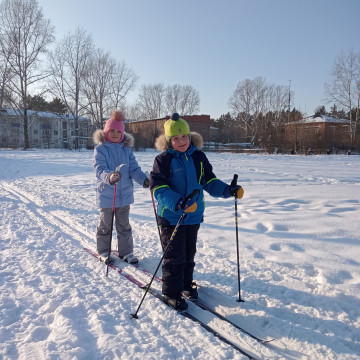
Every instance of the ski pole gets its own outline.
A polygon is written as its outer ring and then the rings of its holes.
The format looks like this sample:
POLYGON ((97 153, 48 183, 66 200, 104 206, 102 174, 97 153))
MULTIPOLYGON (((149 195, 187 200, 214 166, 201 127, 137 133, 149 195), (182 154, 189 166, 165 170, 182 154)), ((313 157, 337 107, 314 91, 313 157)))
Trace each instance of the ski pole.
MULTIPOLYGON (((112 236, 114 219, 115 211, 116 195, 117 185, 117 181, 114 185, 114 194, 113 198, 112 215, 111 225, 109 243, 109 247, 107 260, 106 265, 106 275, 104 276, 108 277, 109 263, 110 263, 111 249, 112 236)), ((115 170, 115 171, 120 173, 121 167, 125 164, 120 164, 115 170)))
POLYGON ((155 203, 153 195, 153 192, 150 190, 151 195, 152 199, 153 206, 154 212, 155 217, 158 230, 159 236, 160 240, 161 239, 160 228, 157 217, 157 215, 155 203))
MULTIPOLYGON (((146 286, 146 290, 135 313, 131 314, 132 318, 138 319, 137 315, 144 300, 146 296, 149 291, 153 281, 158 271, 166 253, 171 243, 175 236, 180 225, 182 221, 186 216, 186 211, 183 211, 183 212, 176 225, 173 231, 169 241, 165 249, 157 267, 151 279, 150 283, 146 286)), ((185 198, 183 202, 183 206, 185 206, 186 202, 200 192, 196 188, 192 193, 185 198)), ((160 236, 160 232, 159 230, 159 234, 160 236)))
MULTIPOLYGON (((237 268, 238 280, 239 298, 236 300, 239 302, 245 302, 241 298, 240 275, 240 267, 239 252, 239 248, 238 229, 238 221, 237 202, 237 193, 234 194, 235 202, 235 219, 236 233, 236 237, 237 257, 237 268)), ((237 184, 238 175, 236 174, 235 173, 232 181, 230 187, 236 186, 237 184)))
MULTIPOLYGON (((161 238, 160 229, 157 217, 156 207, 154 199, 153 193, 150 188, 150 192, 152 200, 153 208, 156 222, 158 230, 159 236, 159 238, 161 238)), ((145 173, 149 179, 149 172, 147 171, 145 171, 145 173)))

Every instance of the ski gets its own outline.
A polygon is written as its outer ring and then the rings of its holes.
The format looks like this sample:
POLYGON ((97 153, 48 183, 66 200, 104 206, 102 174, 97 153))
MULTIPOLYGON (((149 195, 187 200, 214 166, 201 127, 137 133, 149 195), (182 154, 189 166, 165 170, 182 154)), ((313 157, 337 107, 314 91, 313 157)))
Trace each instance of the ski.
MULTIPOLYGON (((116 261, 122 262, 124 265, 128 265, 133 267, 150 277, 154 275, 151 273, 138 263, 137 264, 133 264, 126 262, 119 258, 119 254, 115 251, 111 251, 110 262, 109 266, 110 265, 112 264, 116 266, 114 263, 116 261)), ((96 252, 91 249, 87 248, 84 247, 84 250, 100 260, 99 256, 96 252)), ((155 280, 160 283, 162 282, 162 279, 156 276, 155 275, 155 280)))
MULTIPOLYGON (((254 356, 250 354, 243 349, 233 343, 225 337, 196 317, 185 310, 186 311, 178 311, 174 309, 170 306, 168 305, 164 302, 162 294, 161 294, 155 290, 149 288, 148 293, 149 293, 161 301, 174 311, 177 311, 177 313, 197 323, 206 330, 223 342, 229 345, 236 350, 247 357, 251 360, 258 360, 254 356)), ((147 285, 144 285, 140 286, 137 284, 137 280, 135 278, 136 282, 134 282, 143 290, 147 290, 147 285)))
MULTIPOLYGON (((257 360, 257 358, 232 342, 212 328, 186 310, 184 311, 176 311, 181 315, 197 323, 202 327, 221 341, 229 345, 236 350, 251 360, 257 360)), ((122 269, 119 268, 115 265, 110 263, 109 267, 117 271, 117 273, 131 282, 143 290, 147 290, 147 286, 141 282, 133 276, 127 273, 122 269)), ((165 304, 162 294, 154 289, 149 289, 148 292, 153 296, 161 301, 165 304)), ((86 251, 94 257, 101 261, 99 255, 95 252, 88 248, 84 248, 85 252, 86 251)), ((168 305, 169 308, 175 311, 172 307, 168 305)))
MULTIPOLYGON (((190 301, 194 304, 202 309, 211 313, 215 316, 233 326, 243 333, 249 336, 261 344, 265 345, 275 340, 275 338, 268 339, 264 339, 260 338, 246 330, 237 324, 233 322, 217 311, 205 304, 199 299, 192 299, 186 298, 186 300, 190 301)), ((136 268, 136 270, 140 271, 147 275, 151 277, 154 275, 139 264, 129 264, 124 261, 124 264, 130 265, 136 268)), ((98 254, 92 250, 87 248, 83 249, 98 258, 98 254)), ((112 255, 116 258, 116 260, 122 261, 118 256, 118 252, 112 251, 112 255)), ((158 283, 162 283, 162 279, 156 276, 155 279, 158 283)), ((115 267, 117 266, 113 264, 115 267)))
MULTIPOLYGON (((261 344, 265 345, 275 340, 274 338, 268 339, 264 339, 260 338, 246 330, 240 326, 228 319, 223 315, 212 308, 205 304, 199 299, 192 299, 186 298, 186 300, 191 302, 202 309, 211 313, 215 316, 233 326, 243 333, 249 336, 261 344)), ((124 264, 132 265, 134 267, 138 270, 149 276, 153 277, 153 274, 138 264, 129 264, 124 262, 124 264)), ((112 255, 116 257, 117 260, 122 261, 118 256, 118 252, 112 251, 112 255)), ((97 254, 90 249, 84 248, 84 249, 95 256, 97 254)), ((162 283, 162 279, 156 276, 155 279, 158 283, 162 283)))
MULTIPOLYGON (((121 261, 125 264, 130 265, 134 267, 138 270, 151 277, 153 276, 153 274, 147 270, 142 266, 139 263, 135 264, 128 263, 119 258, 119 253, 115 251, 112 251, 111 253, 116 259, 117 260, 121 261)), ((162 283, 162 279, 156 276, 154 278, 157 282, 162 283)))
POLYGON ((267 339, 267 340, 259 338, 238 325, 225 317, 225 316, 205 304, 198 299, 195 299, 185 298, 186 300, 191 302, 202 309, 211 313, 216 316, 220 319, 228 323, 236 328, 240 331, 249 336, 258 342, 264 345, 271 342, 275 340, 275 338, 267 339))

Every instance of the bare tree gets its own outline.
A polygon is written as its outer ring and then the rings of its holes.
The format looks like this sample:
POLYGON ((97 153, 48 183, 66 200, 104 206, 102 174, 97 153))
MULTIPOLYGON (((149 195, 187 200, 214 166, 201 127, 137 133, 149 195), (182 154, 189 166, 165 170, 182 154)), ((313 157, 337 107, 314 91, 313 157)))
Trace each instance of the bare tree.
POLYGON ((127 67, 125 61, 117 62, 115 66, 115 70, 114 75, 111 82, 112 86, 112 102, 114 108, 121 108, 120 104, 124 102, 126 97, 130 92, 134 90, 138 80, 138 77, 133 70, 127 67))
POLYGON ((327 99, 326 99, 328 103, 334 103, 349 113, 349 118, 350 122, 352 145, 355 141, 356 127, 358 115, 354 122, 352 114, 353 107, 359 108, 360 94, 359 88, 360 88, 360 53, 352 49, 347 52, 343 51, 337 56, 330 74, 331 76, 331 82, 325 84, 325 92, 327 99))
MULTIPOLYGON (((0 33, 0 109, 2 109, 4 102, 6 99, 10 94, 9 87, 10 80, 12 75, 9 60, 10 53, 10 49, 1 47, 6 44, 2 41, 1 42, 2 36, 0 33)), ((10 102, 8 98, 8 102, 10 102)))
POLYGON ((293 93, 291 91, 289 95, 289 90, 286 86, 282 85, 277 85, 273 84, 268 86, 267 93, 267 101, 268 103, 265 110, 274 114, 273 119, 273 125, 278 126, 276 125, 281 125, 284 119, 280 116, 286 111, 288 111, 291 106, 291 101, 289 105, 289 96, 290 98, 290 102, 293 97, 293 93))
POLYGON ((254 89, 253 80, 247 79, 238 83, 236 88, 229 100, 228 104, 233 113, 236 115, 239 113, 244 113, 249 116, 253 111, 253 107, 254 89))
POLYGON ((260 100, 261 94, 264 90, 260 87, 264 82, 263 78, 258 77, 253 80, 247 79, 238 83, 237 87, 228 102, 228 104, 234 116, 240 123, 240 127, 244 128, 245 131, 250 133, 253 139, 255 136, 257 127, 256 125, 257 119, 261 106, 260 100))
POLYGON ((273 84, 267 84, 264 78, 260 77, 252 79, 247 79, 238 83, 237 87, 227 103, 230 107, 235 118, 238 123, 238 127, 243 129, 244 136, 249 136, 253 142, 257 139, 257 141, 268 146, 272 146, 274 142, 280 142, 281 127, 286 120, 284 114, 289 105, 288 101, 289 91, 287 87, 273 84))
POLYGON ((166 109, 166 113, 169 114, 176 112, 180 113, 182 115, 192 115, 199 111, 200 98, 198 93, 191 85, 187 85, 183 86, 178 84, 166 87, 165 103, 166 109))
POLYGON ((15 96, 23 111, 21 116, 23 120, 24 142, 24 147, 29 149, 28 121, 26 100, 29 93, 29 89, 37 83, 49 75, 39 66, 41 54, 46 53, 48 47, 54 40, 54 29, 49 20, 45 19, 41 8, 39 8, 37 0, 4 0, 0 5, 0 46, 2 54, 5 55, 9 65, 11 73, 9 80, 9 87, 15 96))
POLYGON ((163 83, 159 83, 152 85, 142 85, 138 98, 137 103, 143 119, 153 119, 158 118, 164 115, 165 103, 165 96, 166 90, 163 83))
POLYGON ((117 62, 109 53, 99 49, 94 52, 89 61, 84 83, 83 90, 88 102, 87 113, 93 120, 96 127, 101 128, 106 115, 110 113, 112 109, 117 108, 124 109, 126 96, 134 87, 137 81, 137 77, 132 70, 127 68, 125 62, 117 62))
POLYGON ((132 121, 136 121, 141 120, 142 116, 142 111, 141 113, 140 105, 137 103, 133 104, 129 104, 131 105, 125 104, 125 106, 124 111, 126 115, 126 118, 132 120, 132 121))
POLYGON ((78 149, 79 118, 84 112, 89 103, 82 92, 89 67, 89 63, 94 52, 94 47, 92 37, 83 30, 78 28, 74 33, 68 33, 58 44, 56 48, 49 56, 49 62, 51 74, 51 78, 49 82, 49 87, 54 96, 59 97, 67 107, 74 119, 75 142, 74 147, 78 149))
POLYGON ((112 89, 111 87, 112 81, 115 71, 115 61, 110 56, 109 52, 106 53, 99 49, 94 52, 87 65, 87 70, 82 89, 87 100, 88 105, 87 108, 87 112, 91 117, 97 128, 101 128, 105 114, 109 113, 112 106, 110 99, 112 89))

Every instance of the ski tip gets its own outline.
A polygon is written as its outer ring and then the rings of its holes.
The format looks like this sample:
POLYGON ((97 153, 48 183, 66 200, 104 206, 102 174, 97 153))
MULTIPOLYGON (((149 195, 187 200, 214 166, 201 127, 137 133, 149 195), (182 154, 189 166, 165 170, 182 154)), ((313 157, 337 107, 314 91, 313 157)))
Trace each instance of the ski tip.
POLYGON ((273 339, 263 340, 260 342, 263 344, 267 344, 272 342, 276 340, 275 338, 271 338, 273 339))

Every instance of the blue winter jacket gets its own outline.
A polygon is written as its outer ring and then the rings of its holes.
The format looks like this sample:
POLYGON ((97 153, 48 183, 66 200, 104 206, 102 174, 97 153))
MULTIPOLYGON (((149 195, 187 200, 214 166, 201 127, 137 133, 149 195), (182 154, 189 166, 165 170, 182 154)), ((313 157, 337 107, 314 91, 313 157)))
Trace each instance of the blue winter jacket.
POLYGON ((107 141, 102 130, 97 130, 94 135, 94 142, 100 144, 94 148, 93 167, 96 173, 96 204, 101 208, 112 208, 113 204, 114 192, 115 186, 109 184, 109 176, 119 165, 124 164, 121 168, 121 178, 117 185, 115 207, 130 205, 134 202, 133 187, 133 179, 142 186, 147 176, 141 169, 136 160, 131 147, 134 141, 132 135, 125 133, 124 140, 120 143, 116 144, 107 141))
MULTIPOLYGON (((176 225, 183 211, 176 209, 176 205, 181 198, 190 195, 196 188, 200 192, 193 198, 197 205, 195 212, 190 213, 182 220, 182 225, 198 224, 202 222, 205 208, 204 190, 214 197, 222 197, 227 184, 216 178, 211 165, 204 152, 200 150, 192 143, 186 152, 179 152, 171 148, 167 148, 166 151, 156 156, 150 178, 150 187, 152 192, 158 203, 157 212, 159 223, 163 225, 176 225)), ((197 136, 202 137, 196 133, 191 133, 192 142, 196 142, 197 136)))

